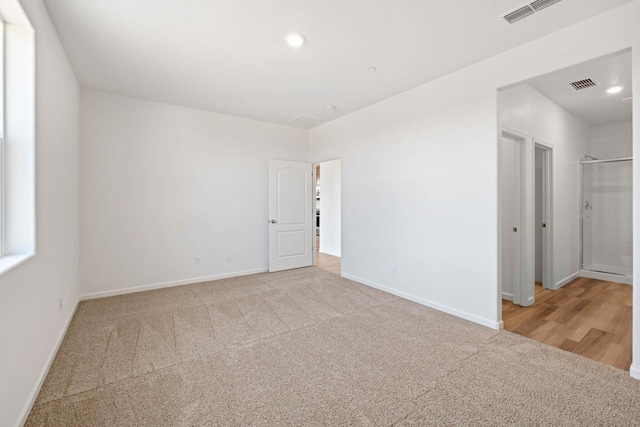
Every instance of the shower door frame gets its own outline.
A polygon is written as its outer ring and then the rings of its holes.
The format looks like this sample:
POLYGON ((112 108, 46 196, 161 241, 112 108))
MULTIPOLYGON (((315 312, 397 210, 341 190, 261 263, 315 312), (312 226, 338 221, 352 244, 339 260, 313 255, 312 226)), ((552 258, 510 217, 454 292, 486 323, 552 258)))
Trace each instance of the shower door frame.
MULTIPOLYGON (((580 159, 580 172, 579 205, 580 231, 579 235, 580 255, 580 277, 585 277, 610 281, 632 285, 634 272, 633 270, 631 276, 620 274, 590 270, 584 269, 584 166, 594 164, 633 161, 633 156, 615 158, 590 160, 580 159)), ((632 228, 635 228, 633 224, 632 222, 632 228)))

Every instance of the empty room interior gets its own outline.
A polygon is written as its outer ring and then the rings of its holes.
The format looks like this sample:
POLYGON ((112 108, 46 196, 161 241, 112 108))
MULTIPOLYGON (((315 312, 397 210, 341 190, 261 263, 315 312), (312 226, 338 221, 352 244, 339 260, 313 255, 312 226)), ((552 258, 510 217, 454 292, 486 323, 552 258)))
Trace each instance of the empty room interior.
POLYGON ((0 427, 28 426, 463 425, 640 425, 640 290, 640 169, 633 154, 640 149, 640 111, 632 91, 640 85, 640 0, 460 0, 444 2, 425 0, 264 0, 1 0, 0 125, 0 427))

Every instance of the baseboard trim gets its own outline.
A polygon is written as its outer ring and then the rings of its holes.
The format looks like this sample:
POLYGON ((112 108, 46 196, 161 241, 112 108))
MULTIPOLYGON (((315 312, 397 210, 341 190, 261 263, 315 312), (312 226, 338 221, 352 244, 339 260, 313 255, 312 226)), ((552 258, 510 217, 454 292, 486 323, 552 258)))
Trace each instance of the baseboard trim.
POLYGON ((80 295, 80 301, 107 297, 158 289, 179 286, 223 279, 227 278, 244 276, 268 272, 268 267, 255 269, 207 276, 186 279, 138 286, 107 291, 98 292, 80 295))
POLYGON ((508 300, 509 301, 513 301, 513 294, 505 292, 502 292, 502 299, 508 300))
POLYGON ((606 274, 611 274, 631 277, 633 274, 633 268, 628 268, 612 266, 600 264, 591 264, 586 266, 583 266, 582 270, 598 272, 602 272, 606 274))
POLYGON ((462 311, 450 307, 401 291, 389 287, 343 272, 342 275, 343 277, 368 286, 387 292, 400 297, 417 303, 455 316, 499 331, 503 326, 502 321, 496 321, 484 318, 462 311))
POLYGON ((640 366, 639 368, 636 364, 632 363, 630 367, 630 376, 635 379, 640 380, 640 366))
POLYGON ((556 290, 569 283, 580 276, 580 272, 578 271, 561 280, 555 284, 555 289, 553 290, 556 290))
POLYGON ((77 298, 73 309, 70 313, 67 319, 64 327, 57 339, 56 345, 50 353, 44 366, 40 373, 38 380, 31 393, 31 396, 23 409, 17 425, 17 427, 23 426, 25 424, 38 396, 46 378, 57 353, 65 337, 71 322, 77 310, 80 298, 77 298))
POLYGON ((633 285, 633 278, 630 276, 624 276, 620 275, 594 271, 584 270, 580 270, 580 277, 602 280, 612 282, 620 283, 629 285, 633 285))

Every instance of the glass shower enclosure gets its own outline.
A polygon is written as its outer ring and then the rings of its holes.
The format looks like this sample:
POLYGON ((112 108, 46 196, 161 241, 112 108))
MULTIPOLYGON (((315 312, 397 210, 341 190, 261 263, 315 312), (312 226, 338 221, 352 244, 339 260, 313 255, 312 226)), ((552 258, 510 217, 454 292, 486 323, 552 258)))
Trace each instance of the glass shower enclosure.
POLYGON ((582 161, 582 216, 581 220, 582 236, 582 276, 631 284, 632 273, 632 158, 605 159, 601 160, 592 158, 582 161))

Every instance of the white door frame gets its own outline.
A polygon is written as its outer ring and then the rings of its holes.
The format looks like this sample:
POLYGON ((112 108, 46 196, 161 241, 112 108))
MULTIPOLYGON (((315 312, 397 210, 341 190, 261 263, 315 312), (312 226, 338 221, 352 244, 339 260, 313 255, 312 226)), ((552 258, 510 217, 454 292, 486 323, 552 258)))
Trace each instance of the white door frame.
POLYGON ((537 138, 533 138, 534 148, 538 148, 543 150, 543 192, 542 196, 543 202, 543 222, 545 225, 543 232, 543 287, 546 289, 555 290, 556 288, 553 276, 553 229, 554 225, 553 218, 553 155, 554 145, 537 138))
MULTIPOLYGON (((535 173, 535 148, 533 139, 521 132, 504 127, 499 132, 500 139, 497 144, 501 144, 502 138, 512 139, 515 143, 521 144, 519 172, 520 197, 517 202, 520 206, 520 218, 516 221, 518 224, 519 242, 515 255, 518 267, 514 281, 513 302, 522 306, 531 306, 535 301, 535 193, 534 189, 535 173)), ((502 206, 503 202, 500 197, 502 184, 498 178, 498 286, 499 290, 498 294, 501 317, 502 283, 502 206)), ((500 161, 498 161, 498 168, 501 168, 500 161)))
POLYGON ((340 188, 341 210, 341 224, 340 247, 341 261, 340 265, 341 269, 341 277, 343 269, 344 247, 343 243, 344 233, 344 202, 343 179, 343 164, 341 156, 333 156, 316 162, 312 162, 312 195, 313 193, 312 202, 312 212, 314 220, 313 234, 314 238, 312 240, 312 265, 316 267, 317 259, 316 231, 315 221, 317 206, 317 199, 315 196, 315 189, 317 180, 316 173, 317 167, 323 163, 335 160, 341 160, 340 164, 341 182, 340 188))

